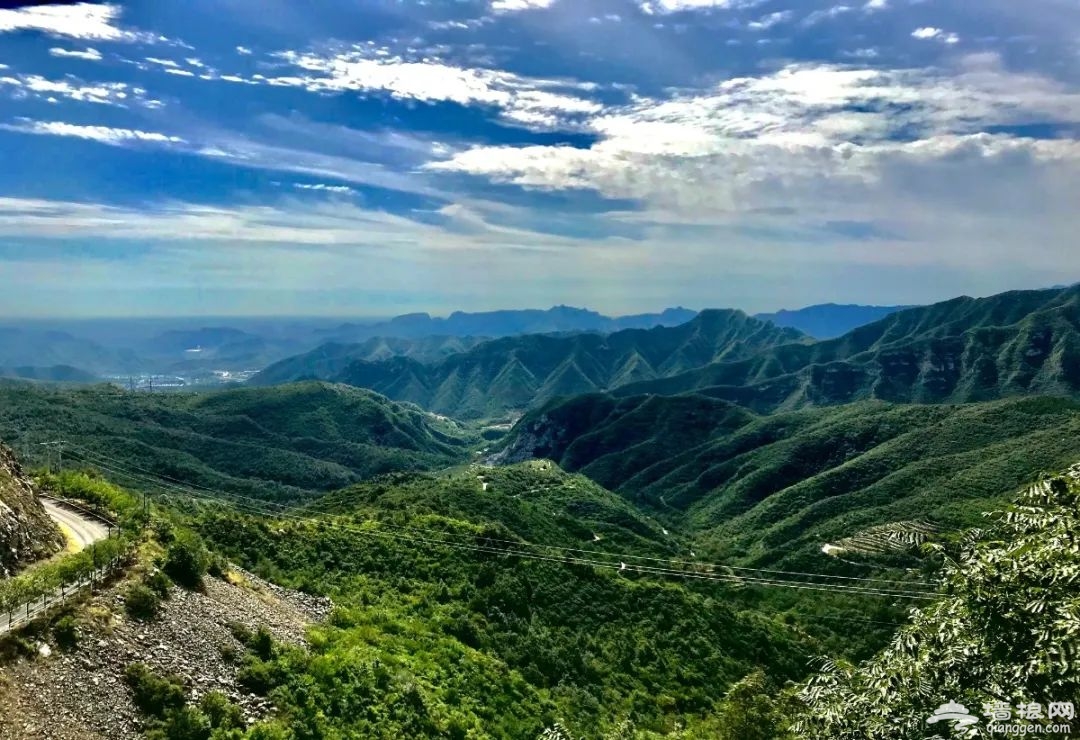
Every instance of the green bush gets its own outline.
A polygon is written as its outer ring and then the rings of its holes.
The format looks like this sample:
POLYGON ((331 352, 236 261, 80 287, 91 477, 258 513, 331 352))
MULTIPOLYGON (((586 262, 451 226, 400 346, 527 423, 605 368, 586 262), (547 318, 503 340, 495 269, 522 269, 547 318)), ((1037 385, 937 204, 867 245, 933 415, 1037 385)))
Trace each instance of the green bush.
POLYGON ((169 598, 169 590, 172 583, 168 576, 161 570, 156 570, 144 578, 144 584, 160 598, 164 600, 169 598))
POLYGON ((136 706, 144 713, 157 718, 164 718, 169 711, 182 709, 186 704, 186 694, 183 680, 177 676, 158 677, 143 663, 132 663, 125 671, 125 681, 132 691, 136 706))
POLYGON ((219 692, 209 692, 200 703, 200 710, 207 717, 212 728, 225 730, 234 729, 240 729, 245 727, 244 717, 239 707, 231 702, 225 695, 219 692))
POLYGON ((150 621, 158 615, 161 605, 161 599, 157 593, 143 584, 135 584, 127 589, 125 596, 125 610, 131 617, 143 621, 150 621))
POLYGON ((66 650, 71 650, 77 647, 79 639, 76 620, 73 615, 68 614, 61 617, 55 622, 52 628, 54 637, 60 647, 66 650))
POLYGON ((187 535, 176 539, 168 548, 164 568, 167 575, 179 585, 189 589, 201 589, 203 576, 207 573, 210 557, 205 545, 195 535, 187 535))

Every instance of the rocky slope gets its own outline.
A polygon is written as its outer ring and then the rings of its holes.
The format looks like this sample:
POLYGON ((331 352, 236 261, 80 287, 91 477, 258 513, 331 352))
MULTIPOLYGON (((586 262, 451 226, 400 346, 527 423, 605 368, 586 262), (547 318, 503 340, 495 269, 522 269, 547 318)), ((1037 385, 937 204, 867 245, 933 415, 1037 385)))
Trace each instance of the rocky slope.
POLYGON ((144 663, 157 675, 175 674, 183 678, 192 702, 212 691, 223 693, 240 706, 249 723, 265 716, 271 707, 266 699, 251 694, 238 683, 237 676, 244 648, 234 635, 232 625, 240 624, 252 631, 265 626, 279 642, 304 645, 306 626, 327 617, 331 605, 328 601, 276 587, 240 571, 239 585, 207 577, 204 594, 173 588, 171 598, 164 602, 161 616, 149 623, 134 621, 124 613, 123 594, 127 585, 122 582, 96 596, 79 611, 79 645, 69 652, 40 642, 38 657, 7 666, 0 673, 0 740, 93 740, 99 738, 126 740, 142 737, 143 720, 123 679, 125 667, 133 663, 144 663))
POLYGON ((63 536, 41 506, 12 451, 4 445, 0 445, 0 578, 9 575, 21 565, 52 554, 64 545, 63 536))

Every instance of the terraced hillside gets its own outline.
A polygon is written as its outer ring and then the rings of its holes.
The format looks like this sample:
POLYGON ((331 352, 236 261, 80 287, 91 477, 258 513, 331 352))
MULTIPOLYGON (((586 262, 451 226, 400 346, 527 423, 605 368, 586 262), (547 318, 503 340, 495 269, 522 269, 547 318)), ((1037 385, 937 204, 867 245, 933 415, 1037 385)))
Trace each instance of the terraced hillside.
MULTIPOLYGON (((532 408, 556 397, 606 390, 635 382, 670 376, 717 361, 742 361, 769 348, 801 342, 804 336, 795 330, 779 328, 735 310, 704 311, 691 321, 680 326, 627 330, 607 335, 583 334, 569 336, 531 335, 494 340, 430 365, 403 356, 380 362, 355 361, 336 373, 332 367, 324 379, 372 389, 394 400, 412 402, 434 412, 460 418, 478 418, 498 415, 509 409, 532 408)), ((292 376, 272 368, 252 379, 255 386, 319 373, 320 361, 296 364, 292 376)))

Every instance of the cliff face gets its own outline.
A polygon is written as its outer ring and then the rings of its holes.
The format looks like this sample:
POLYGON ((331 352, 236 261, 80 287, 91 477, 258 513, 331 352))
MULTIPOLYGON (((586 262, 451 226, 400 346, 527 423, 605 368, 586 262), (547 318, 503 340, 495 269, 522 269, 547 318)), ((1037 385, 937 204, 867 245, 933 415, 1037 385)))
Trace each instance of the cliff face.
POLYGON ((0 577, 8 576, 21 565, 52 554, 63 546, 64 540, 62 535, 40 504, 13 453, 6 446, 0 445, 0 577))

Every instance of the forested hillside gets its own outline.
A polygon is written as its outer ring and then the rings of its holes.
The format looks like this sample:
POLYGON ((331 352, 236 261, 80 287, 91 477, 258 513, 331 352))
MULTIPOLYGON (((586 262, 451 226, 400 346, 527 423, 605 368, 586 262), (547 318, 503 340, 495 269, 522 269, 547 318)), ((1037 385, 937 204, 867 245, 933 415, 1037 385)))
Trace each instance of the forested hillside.
MULTIPOLYGON (((656 579, 620 570, 621 553, 670 558, 669 536, 614 496, 583 478, 534 464, 495 470, 476 468, 445 477, 399 476, 350 488, 311 505, 305 515, 254 517, 209 507, 194 516, 193 524, 207 540, 235 561, 279 582, 332 596, 338 606, 329 624, 314 630, 312 654, 282 647, 250 663, 252 682, 274 698, 280 714, 274 725, 322 735, 532 739, 557 722, 566 722, 588 737, 600 737, 627 723, 661 736, 704 723, 731 684, 759 667, 779 682, 806 676, 818 643, 779 617, 791 607, 779 599, 768 609, 749 609, 739 584, 656 579), (590 559, 603 567, 562 562, 564 556, 590 559)), ((880 597, 866 597, 875 609, 880 597)))
POLYGON ((842 404, 870 398, 907 403, 969 402, 1033 393, 1072 395, 1080 393, 1080 286, 1061 290, 1013 292, 982 299, 963 298, 899 312, 833 340, 780 346, 743 360, 721 361, 679 375, 622 386, 617 392, 623 395, 654 393, 668 395, 695 390, 763 412, 811 405, 842 404))
MULTIPOLYGON (((802 335, 793 329, 782 329, 735 311, 704 311, 690 322, 673 327, 622 331, 607 335, 583 334, 567 336, 531 335, 494 340, 430 365, 403 356, 382 362, 354 361, 338 372, 330 372, 324 379, 374 390, 395 400, 412 402, 434 412, 460 418, 477 418, 535 406, 555 397, 604 390, 639 381, 670 376, 717 361, 742 361, 767 348, 801 341, 802 335)), ((292 374, 279 372, 280 365, 256 376, 252 382, 257 385, 316 375, 319 368, 327 368, 316 354, 308 362, 292 363, 292 374)))
POLYGON ((719 559, 759 564, 798 560, 829 560, 819 552, 822 545, 886 523, 926 519, 944 530, 977 524, 978 514, 1000 496, 1008 495, 1041 470, 1059 469, 1080 456, 1080 401, 1033 397, 963 405, 902 405, 872 402, 759 416, 726 402, 699 395, 616 398, 600 394, 555 402, 522 418, 495 457, 501 461, 548 457, 570 470, 579 471, 640 505, 694 538, 700 549, 719 559))
POLYGON ((91 462, 120 464, 187 483, 242 492, 260 498, 290 498, 338 488, 381 473, 443 467, 467 459, 467 443, 452 425, 442 423, 417 409, 405 407, 361 389, 310 382, 277 388, 191 393, 147 394, 106 386, 61 390, 11 382, 0 384, 0 438, 42 463, 48 462, 41 441, 65 440, 69 460, 91 462))

